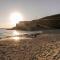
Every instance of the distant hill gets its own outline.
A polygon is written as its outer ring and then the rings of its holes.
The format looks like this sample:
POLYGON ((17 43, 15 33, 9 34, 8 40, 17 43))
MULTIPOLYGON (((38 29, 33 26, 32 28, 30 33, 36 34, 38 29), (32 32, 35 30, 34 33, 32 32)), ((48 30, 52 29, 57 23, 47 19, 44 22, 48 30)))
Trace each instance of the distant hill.
POLYGON ((60 14, 58 14, 49 16, 43 18, 30 21, 22 21, 15 25, 17 26, 12 29, 26 30, 29 31, 34 31, 44 29, 60 29, 60 14))

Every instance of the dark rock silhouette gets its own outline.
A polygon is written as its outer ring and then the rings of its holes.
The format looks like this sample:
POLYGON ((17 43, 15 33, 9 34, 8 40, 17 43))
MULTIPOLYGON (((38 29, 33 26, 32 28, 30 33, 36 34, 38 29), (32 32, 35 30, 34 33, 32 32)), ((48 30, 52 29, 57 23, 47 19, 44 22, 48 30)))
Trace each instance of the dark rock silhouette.
POLYGON ((30 21, 22 21, 15 25, 17 26, 12 29, 24 30, 29 31, 34 31, 44 29, 60 29, 60 14, 55 14, 57 15, 53 15, 42 18, 30 21))

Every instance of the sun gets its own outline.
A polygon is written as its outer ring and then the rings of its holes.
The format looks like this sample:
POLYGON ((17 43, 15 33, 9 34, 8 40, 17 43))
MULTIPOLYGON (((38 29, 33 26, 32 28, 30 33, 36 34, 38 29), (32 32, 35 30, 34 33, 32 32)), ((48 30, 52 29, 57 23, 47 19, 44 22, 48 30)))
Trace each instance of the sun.
POLYGON ((21 13, 17 12, 14 12, 10 14, 10 20, 12 25, 14 26, 19 22, 23 20, 23 17, 21 13))

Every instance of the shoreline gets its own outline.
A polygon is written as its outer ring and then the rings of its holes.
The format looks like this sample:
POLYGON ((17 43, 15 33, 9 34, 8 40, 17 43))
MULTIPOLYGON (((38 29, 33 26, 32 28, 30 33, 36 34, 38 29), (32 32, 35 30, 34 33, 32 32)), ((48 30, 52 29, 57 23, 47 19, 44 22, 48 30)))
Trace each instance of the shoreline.
POLYGON ((0 59, 3 60, 1 59, 9 60, 7 59, 16 60, 20 59, 19 60, 21 59, 22 60, 30 60, 28 59, 32 60, 36 59, 34 60, 43 60, 41 59, 46 60, 46 59, 49 60, 56 60, 60 59, 60 58, 57 57, 60 56, 59 53, 60 55, 60 34, 55 34, 57 35, 53 34, 48 35, 50 34, 41 34, 43 35, 39 35, 35 38, 29 39, 20 39, 17 41, 18 40, 14 41, 14 39, 9 39, 9 38, 5 40, 1 40, 0 43, 0 59), (3 52, 4 52, 4 53, 3 54, 3 52))

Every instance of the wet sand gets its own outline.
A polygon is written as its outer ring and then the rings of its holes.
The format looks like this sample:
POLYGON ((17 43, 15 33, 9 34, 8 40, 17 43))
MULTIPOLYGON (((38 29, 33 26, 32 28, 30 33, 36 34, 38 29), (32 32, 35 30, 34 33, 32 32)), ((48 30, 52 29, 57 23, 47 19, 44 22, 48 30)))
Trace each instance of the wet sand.
POLYGON ((37 36, 33 38, 31 37, 28 39, 23 39, 15 40, 11 38, 12 39, 8 38, 4 39, 1 40, 0 38, 0 60, 60 60, 60 34, 39 34, 41 35, 37 35, 37 36))

